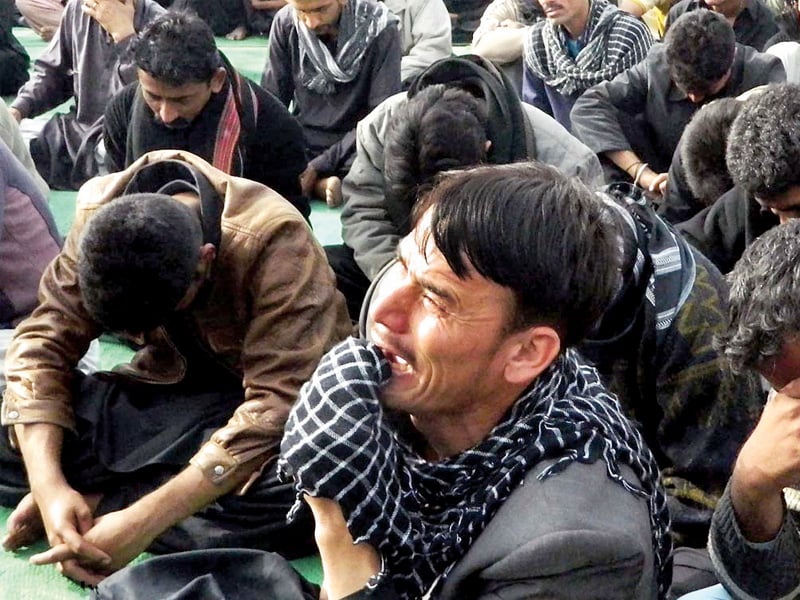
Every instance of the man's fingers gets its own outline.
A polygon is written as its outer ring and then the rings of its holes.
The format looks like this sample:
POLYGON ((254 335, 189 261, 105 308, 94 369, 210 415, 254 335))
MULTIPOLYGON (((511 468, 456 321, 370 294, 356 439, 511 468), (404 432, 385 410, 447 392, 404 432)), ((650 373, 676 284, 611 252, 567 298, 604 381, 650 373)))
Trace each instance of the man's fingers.
POLYGON ((107 575, 90 570, 84 567, 74 560, 68 560, 57 564, 56 568, 65 576, 76 581, 92 586, 98 585, 107 575))
POLYGON ((55 545, 46 551, 35 555, 30 558, 30 562, 37 565, 50 564, 61 562, 71 559, 81 559, 84 563, 100 566, 108 566, 111 562, 111 557, 104 551, 88 542, 80 536, 73 532, 64 536, 64 542, 55 545))

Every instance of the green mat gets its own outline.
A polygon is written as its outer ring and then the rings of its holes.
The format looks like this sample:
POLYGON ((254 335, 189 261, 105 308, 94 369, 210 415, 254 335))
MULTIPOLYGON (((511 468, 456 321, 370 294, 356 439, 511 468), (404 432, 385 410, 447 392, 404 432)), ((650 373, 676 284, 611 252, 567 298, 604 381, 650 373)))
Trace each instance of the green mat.
MULTIPOLYGON (((88 597, 88 591, 59 574, 52 566, 34 566, 27 563, 30 556, 45 549, 47 544, 41 542, 16 554, 0 551, 0 600, 71 600, 88 597)), ((259 83, 266 58, 267 42, 265 38, 252 37, 245 40, 235 42, 221 38, 217 39, 218 46, 241 73, 259 83)), ((341 243, 339 209, 329 209, 324 203, 314 202, 311 218, 315 233, 322 244, 332 244, 341 243)), ((50 204, 60 231, 65 234, 73 221, 76 192, 53 191, 50 195, 50 204)), ((101 341, 101 368, 108 369, 129 359, 132 350, 111 338, 104 337, 101 341)), ((14 33, 27 49, 33 61, 47 45, 28 28, 15 28, 14 33)), ((319 583, 323 577, 318 557, 309 557, 292 563, 301 574, 311 581, 319 583)), ((6 520, 12 509, 0 507, 0 536, 4 535, 6 520)), ((66 109, 66 104, 50 112, 66 109)), ((145 555, 136 560, 146 559, 145 555)), ((6 97, 7 102, 14 100, 6 97)))

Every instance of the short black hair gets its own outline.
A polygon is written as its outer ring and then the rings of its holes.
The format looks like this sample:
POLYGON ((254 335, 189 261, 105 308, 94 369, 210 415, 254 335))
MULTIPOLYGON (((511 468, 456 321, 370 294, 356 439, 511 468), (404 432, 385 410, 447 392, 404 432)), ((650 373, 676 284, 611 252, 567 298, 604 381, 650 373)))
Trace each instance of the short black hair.
POLYGON ((408 213, 418 197, 431 187, 437 174, 444 171, 475 165, 485 161, 487 152, 487 110, 484 102, 465 90, 440 84, 433 84, 423 89, 398 108, 388 124, 384 152, 384 187, 388 203, 395 202, 405 206, 408 213))
POLYGON ((726 160, 728 169, 735 184, 749 194, 761 198, 768 198, 784 192, 789 188, 800 184, 800 87, 790 84, 774 84, 766 88, 762 94, 748 98, 733 123, 728 139, 726 160))
POLYGON ((538 323, 552 326, 559 334, 564 348, 577 344, 585 337, 609 305, 619 278, 618 228, 606 206, 577 179, 567 177, 554 168, 538 162, 496 166, 482 166, 445 176, 416 208, 416 219, 431 208, 431 232, 435 244, 457 277, 466 277, 471 266, 478 274, 512 291, 516 298, 516 313, 508 327, 515 331, 538 323))
POLYGON ((664 38, 665 51, 670 74, 673 82, 684 92, 705 93, 726 74, 733 64, 736 44, 735 35, 732 27, 723 16, 706 9, 697 9, 683 14, 671 25, 664 38))
POLYGON ((726 161, 727 142, 732 124, 742 107, 742 102, 734 98, 719 98, 701 107, 694 115, 682 134, 680 145, 680 157, 686 176, 687 183, 693 195, 703 204, 710 205, 734 186, 726 161))
POLYGON ((199 262, 203 237, 199 218, 186 206, 169 196, 161 194, 131 194, 114 200, 98 209, 85 226, 79 241, 78 264, 79 284, 84 305, 92 318, 110 331, 140 333, 162 325, 177 306, 192 282, 199 262))
POLYGON ((151 22, 138 34, 130 49, 135 65, 158 81, 175 87, 191 83, 200 83, 210 81, 215 72, 222 66, 222 61, 216 46, 213 33, 208 24, 195 14, 187 11, 168 11, 151 22))
POLYGON ((762 234, 747 248, 727 278, 730 284, 729 301, 729 319, 726 329, 715 337, 715 345, 720 354, 725 357, 734 371, 739 372, 748 369, 765 370, 770 360, 779 356, 783 345, 789 337, 800 332, 800 219, 793 219, 762 234))

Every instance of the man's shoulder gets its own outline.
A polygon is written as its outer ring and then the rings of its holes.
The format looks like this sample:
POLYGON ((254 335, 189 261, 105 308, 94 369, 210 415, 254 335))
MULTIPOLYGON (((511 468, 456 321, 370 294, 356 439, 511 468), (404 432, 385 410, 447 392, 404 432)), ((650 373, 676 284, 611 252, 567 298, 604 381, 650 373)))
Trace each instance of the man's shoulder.
POLYGON ((272 30, 276 28, 281 31, 284 32, 295 27, 294 16, 294 9, 288 4, 277 11, 273 19, 272 30))
MULTIPOLYGON (((505 502, 448 578, 449 597, 458 597, 458 588, 468 581, 481 581, 489 572, 493 580, 520 581, 553 578, 568 579, 571 572, 585 574, 588 570, 614 569, 620 564, 632 564, 634 573, 639 573, 640 587, 654 589, 652 535, 647 500, 635 496, 609 477, 604 461, 587 464, 573 462, 563 471, 541 480, 537 476, 553 461, 547 461, 535 466, 505 502), (580 547, 582 552, 574 552, 575 547, 580 547)), ((633 476, 624 466, 626 479, 633 476)))

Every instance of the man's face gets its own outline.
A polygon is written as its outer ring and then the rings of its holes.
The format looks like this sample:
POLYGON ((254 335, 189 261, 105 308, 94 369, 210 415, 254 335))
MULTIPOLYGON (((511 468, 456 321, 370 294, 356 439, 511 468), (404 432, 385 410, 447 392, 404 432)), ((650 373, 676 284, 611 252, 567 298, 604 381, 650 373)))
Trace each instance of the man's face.
POLYGON ((800 335, 796 335, 788 338, 783 343, 779 352, 776 357, 768 360, 759 367, 758 371, 770 384, 774 389, 779 390, 795 379, 800 378, 800 335))
POLYGON ((709 102, 717 96, 727 84, 730 78, 731 70, 729 69, 722 78, 713 83, 709 88, 703 91, 690 91, 684 90, 689 100, 694 104, 701 104, 705 102, 709 102))
POLYGON ((143 97, 148 106, 153 112, 157 120, 168 128, 179 129, 187 127, 203 110, 211 97, 212 93, 217 93, 222 89, 225 78, 225 72, 221 69, 207 82, 196 82, 188 83, 178 86, 172 86, 161 82, 139 68, 138 77, 143 97))
POLYGON ((770 197, 756 198, 757 202, 763 207, 768 209, 777 216, 782 224, 791 219, 800 217, 800 185, 795 185, 790 187, 782 193, 770 197))
POLYGON ((588 15, 588 0, 540 0, 540 4, 547 18, 557 24, 563 25, 571 22, 581 17, 585 14, 588 15))
POLYGON ((467 279, 458 279, 428 234, 429 216, 427 212, 416 228, 399 244, 399 262, 387 272, 371 305, 368 336, 383 352, 391 364, 392 377, 382 391, 382 398, 387 406, 413 415, 416 420, 431 419, 465 418, 480 411, 482 404, 497 402, 509 387, 504 377, 505 360, 514 335, 505 331, 516 305, 512 292, 472 271, 467 279))
POLYGON ((342 9, 345 5, 347 0, 287 0, 287 3, 293 7, 297 13, 299 19, 306 27, 320 37, 335 37, 338 33, 338 24, 342 9))

